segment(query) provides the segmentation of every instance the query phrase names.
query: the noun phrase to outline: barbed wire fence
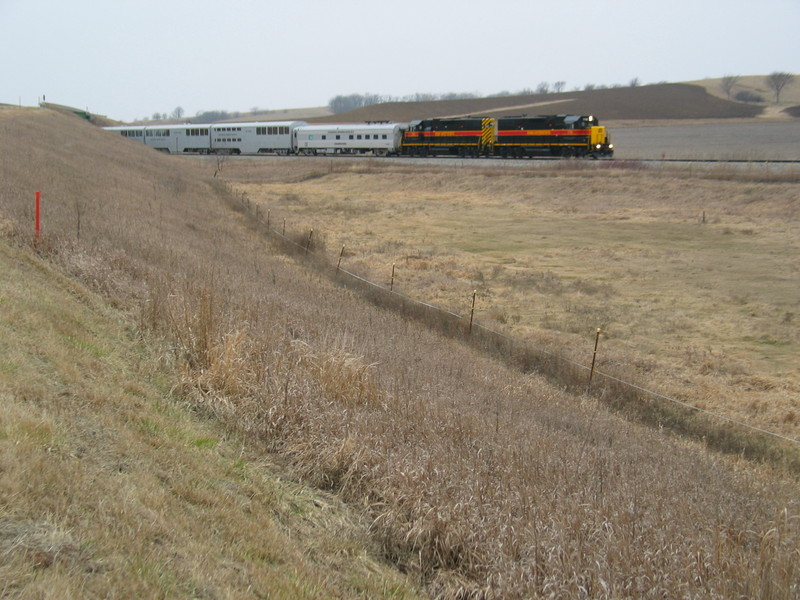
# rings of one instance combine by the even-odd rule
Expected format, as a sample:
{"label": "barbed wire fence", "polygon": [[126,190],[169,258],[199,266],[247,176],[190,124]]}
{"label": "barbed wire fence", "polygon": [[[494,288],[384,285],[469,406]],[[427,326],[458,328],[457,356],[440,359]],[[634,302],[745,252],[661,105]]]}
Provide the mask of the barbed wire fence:
{"label": "barbed wire fence", "polygon": [[356,292],[375,304],[424,323],[448,336],[462,339],[488,353],[525,372],[534,372],[547,378],[569,392],[589,394],[630,418],[700,440],[712,449],[741,455],[752,460],[767,461],[784,465],[793,472],[800,472],[800,440],[700,407],[595,368],[594,361],[597,351],[597,337],[591,367],[537,345],[533,341],[520,339],[490,328],[474,320],[475,291],[471,296],[473,302],[470,314],[466,316],[411,297],[395,289],[394,268],[391,282],[387,287],[348,270],[342,265],[345,254],[344,246],[334,261],[318,245],[312,229],[287,233],[286,217],[277,224],[269,209],[265,211],[243,194],[237,198],[240,207],[283,252],[296,258],[327,274],[339,284]]}

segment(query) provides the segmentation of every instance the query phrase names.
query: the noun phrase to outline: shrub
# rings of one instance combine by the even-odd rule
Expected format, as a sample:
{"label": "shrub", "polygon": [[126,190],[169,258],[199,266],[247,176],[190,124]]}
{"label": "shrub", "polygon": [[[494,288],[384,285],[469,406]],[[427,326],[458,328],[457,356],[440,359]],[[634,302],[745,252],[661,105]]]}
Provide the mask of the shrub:
{"label": "shrub", "polygon": [[735,96],[735,100],[740,102],[755,103],[761,103],[765,102],[763,97],[755,93],[748,91],[739,91]]}

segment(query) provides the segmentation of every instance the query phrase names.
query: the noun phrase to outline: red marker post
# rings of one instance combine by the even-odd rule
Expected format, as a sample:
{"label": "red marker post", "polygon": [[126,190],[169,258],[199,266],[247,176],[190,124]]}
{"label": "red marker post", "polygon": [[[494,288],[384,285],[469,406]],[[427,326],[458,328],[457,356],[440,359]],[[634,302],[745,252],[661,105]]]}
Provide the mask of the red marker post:
{"label": "red marker post", "polygon": [[39,238],[40,230],[40,208],[41,192],[36,190],[35,195],[35,242],[38,242]]}

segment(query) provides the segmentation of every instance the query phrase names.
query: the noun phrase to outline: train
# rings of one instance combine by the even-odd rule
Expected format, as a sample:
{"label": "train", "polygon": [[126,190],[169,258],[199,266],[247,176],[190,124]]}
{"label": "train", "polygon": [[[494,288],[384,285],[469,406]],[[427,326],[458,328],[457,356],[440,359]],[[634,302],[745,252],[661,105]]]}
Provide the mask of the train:
{"label": "train", "polygon": [[327,124],[316,125],[301,121],[194,124],[114,126],[103,128],[163,152],[203,154],[262,154],[295,155],[368,154],[376,156],[409,156],[432,157],[442,156],[522,158],[533,157],[613,157],[614,148],[607,130],[593,115],[521,115],[517,116],[489,117],[473,116],[426,119],[402,123]]}

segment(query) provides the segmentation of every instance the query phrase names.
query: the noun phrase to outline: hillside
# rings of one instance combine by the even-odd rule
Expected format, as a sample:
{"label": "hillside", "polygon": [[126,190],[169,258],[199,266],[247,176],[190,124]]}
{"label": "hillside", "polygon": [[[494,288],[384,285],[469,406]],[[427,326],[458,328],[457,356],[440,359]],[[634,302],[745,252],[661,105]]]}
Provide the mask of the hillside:
{"label": "hillside", "polygon": [[[766,84],[765,80],[768,75],[750,75],[739,77],[732,91],[732,97],[742,91],[750,92],[761,96],[769,104],[774,103],[774,93]],[[784,89],[781,94],[781,107],[794,106],[800,105],[800,79],[795,76],[795,80]],[[686,83],[703,87],[710,94],[726,100],[726,95],[722,87],[722,78],[712,78],[694,81]]]}
{"label": "hillside", "polygon": [[[711,451],[665,427],[648,427],[609,409],[600,399],[549,381],[532,369],[524,371],[467,343],[460,327],[445,335],[336,283],[331,265],[297,259],[246,210],[250,202],[226,180],[229,163],[219,157],[168,157],[71,117],[44,110],[1,109],[0,116],[0,230],[15,246],[4,260],[4,280],[19,283],[2,291],[3,357],[0,393],[13,401],[4,419],[1,501],[8,548],[21,549],[19,531],[29,534],[31,552],[4,552],[0,567],[15,575],[18,595],[34,596],[56,585],[104,596],[341,598],[348,597],[413,598],[416,583],[434,598],[616,597],[796,597],[800,579],[796,556],[800,535],[797,481],[778,460],[772,468]],[[290,184],[335,176],[330,160],[246,161],[239,176]],[[43,238],[31,249],[32,195],[34,189],[43,189]],[[553,175],[566,189],[603,184],[582,170]],[[317,252],[325,249],[326,232],[297,232],[295,241]],[[366,529],[341,531],[340,501]],[[319,496],[284,497],[299,482],[322,491]],[[367,164],[342,162],[363,178],[382,177]],[[283,548],[271,524],[299,545]],[[264,464],[279,465],[278,482],[268,478]],[[405,575],[376,573],[388,561]],[[513,174],[498,172],[483,178],[509,182]],[[622,167],[612,177],[638,177]],[[167,504],[178,510],[174,519],[162,511]],[[425,167],[430,177],[439,177],[438,167]]]}
{"label": "hillside", "polygon": [[[546,94],[521,95],[442,101],[412,102],[390,102],[365,107],[344,113],[332,114],[328,107],[264,111],[231,117],[226,121],[272,121],[300,119],[312,123],[358,123],[368,121],[387,121],[406,122],[417,119],[466,115],[484,115],[497,116],[523,114],[595,114],[604,121],[615,121],[748,118],[761,115],[769,106],[731,102],[723,97],[718,80],[704,80],[698,82],[662,84]],[[754,89],[764,96],[762,78],[742,78],[741,89]],[[787,89],[781,107],[785,108],[794,103],[800,104],[794,89]],[[98,124],[120,124],[101,117],[96,117]],[[192,122],[190,117],[181,122]]]}
{"label": "hillside", "polygon": [[[763,97],[766,103],[756,104],[729,101],[721,87],[721,77],[681,83],[669,83],[545,94],[515,95],[457,100],[416,102],[388,102],[334,115],[328,107],[318,107],[259,111],[230,117],[225,121],[258,121],[305,120],[312,123],[358,123],[368,121],[387,121],[406,122],[418,119],[466,115],[486,115],[497,116],[523,114],[595,114],[604,121],[667,121],[674,120],[751,118],[757,116],[786,119],[794,115],[800,108],[800,84],[796,80],[783,91],[780,105],[772,104],[773,94],[766,85],[763,76],[742,76],[732,92],[747,91]],[[116,125],[122,123],[94,114],[95,124]],[[193,121],[189,118],[161,121],[165,123]],[[58,105],[48,104],[48,108],[59,109]]]}
{"label": "hillside", "polygon": [[178,384],[175,372],[165,369],[157,350],[139,340],[129,316],[108,306],[103,299],[29,252],[0,239],[0,353],[0,577],[3,597],[120,598],[276,597],[303,598],[397,597],[382,591],[389,588],[415,598],[414,587],[375,558],[377,552],[359,518],[333,497],[284,480],[271,462],[228,430],[187,410],[169,390]]}
{"label": "hillside", "polygon": [[317,123],[379,121],[384,120],[403,122],[423,118],[465,115],[470,114],[496,116],[519,114],[595,114],[604,121],[615,120],[660,120],[726,118],[744,118],[757,116],[762,110],[761,106],[730,102],[707,93],[701,86],[682,84],[660,84],[654,85],[552,94],[427,102],[398,102],[373,105],[345,113],[311,120]]}

